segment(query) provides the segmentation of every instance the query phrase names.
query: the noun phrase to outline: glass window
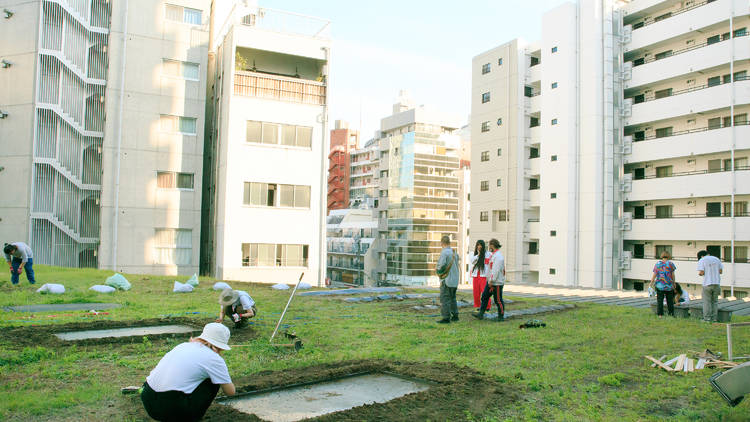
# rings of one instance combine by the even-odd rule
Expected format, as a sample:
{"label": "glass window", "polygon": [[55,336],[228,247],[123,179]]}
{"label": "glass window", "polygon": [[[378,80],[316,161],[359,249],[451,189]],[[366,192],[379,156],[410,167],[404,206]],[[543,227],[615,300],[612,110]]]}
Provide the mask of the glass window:
{"label": "glass window", "polygon": [[291,146],[296,146],[296,130],[295,126],[291,125],[282,125],[282,145]]}
{"label": "glass window", "polygon": [[197,132],[197,118],[179,117],[179,132],[186,134],[190,134],[195,135]]}
{"label": "glass window", "polygon": [[673,166],[669,165],[671,166],[668,166],[656,167],[656,176],[657,178],[668,177],[672,176],[672,172]]}
{"label": "glass window", "polygon": [[671,218],[672,214],[673,206],[669,205],[662,205],[660,206],[656,206],[656,218]]}
{"label": "glass window", "polygon": [[667,252],[671,258],[672,256],[672,245],[655,245],[655,257],[656,259],[660,259],[663,252]]}
{"label": "glass window", "polygon": [[176,185],[175,177],[175,173],[171,172],[157,172],[157,188],[174,188]]}
{"label": "glass window", "polygon": [[489,182],[487,181],[481,181],[480,184],[480,190],[483,191],[488,191],[489,189]]}
{"label": "glass window", "polygon": [[551,89],[556,89],[558,87],[558,83],[557,82],[553,82],[551,85]]}
{"label": "glass window", "polygon": [[669,57],[673,55],[673,50],[669,50],[655,54],[655,60],[660,60]]}
{"label": "glass window", "polygon": [[709,87],[719,85],[721,84],[721,77],[719,76],[714,76],[716,77],[712,77],[708,78],[707,83]]}
{"label": "glass window", "polygon": [[262,134],[262,139],[264,144],[278,144],[279,126],[280,125],[268,123],[263,123],[262,128],[263,133]]}
{"label": "glass window", "polygon": [[502,184],[502,182],[500,178],[499,178],[496,180],[496,184],[499,188]]}
{"label": "glass window", "polygon": [[294,193],[295,187],[292,185],[279,185],[279,202],[280,206],[285,207],[294,207],[294,198],[295,194]]}
{"label": "glass window", "polygon": [[717,129],[722,127],[722,124],[721,117],[718,117],[714,118],[708,119],[708,128],[711,129]]}
{"label": "glass window", "polygon": [[297,146],[301,147],[310,148],[312,143],[312,127],[307,127],[297,126]]}
{"label": "glass window", "polygon": [[202,23],[202,11],[197,9],[184,8],[184,23],[199,25]]}
{"label": "glass window", "polygon": [[190,265],[192,260],[192,230],[186,229],[155,229],[154,256],[154,263],[158,265]]}
{"label": "glass window", "polygon": [[551,121],[551,125],[557,125],[558,121],[557,119],[552,119]]}
{"label": "glass window", "polygon": [[556,53],[558,51],[558,47],[556,46],[555,46],[551,48],[551,53]]}
{"label": "glass window", "polygon": [[482,94],[482,103],[486,103],[490,101],[490,93],[488,92]]}
{"label": "glass window", "polygon": [[502,118],[498,118],[497,121],[497,125],[499,126],[503,125],[501,124],[503,123]]}
{"label": "glass window", "polygon": [[177,173],[177,188],[182,189],[194,189],[194,175],[189,173]]}
{"label": "glass window", "polygon": [[258,143],[262,143],[262,123],[254,121],[247,121],[246,130],[246,142]]}
{"label": "glass window", "polygon": [[275,262],[276,249],[275,244],[258,244],[258,249],[257,266],[275,266],[276,260]]}
{"label": "glass window", "polygon": [[491,64],[489,63],[487,63],[482,66],[482,74],[486,74],[490,72],[491,70]]}
{"label": "glass window", "polygon": [[480,220],[481,222],[485,222],[488,221],[488,212],[486,211],[481,211],[480,214]]}
{"label": "glass window", "polygon": [[667,88],[669,89],[660,90],[655,92],[655,98],[658,99],[667,97],[672,96],[672,92],[673,92],[672,88]]}
{"label": "glass window", "polygon": [[550,198],[552,199],[556,199],[557,196],[556,193],[550,193]]}
{"label": "glass window", "polygon": [[503,60],[504,59],[500,58],[498,60],[498,64],[500,67],[503,63]]}
{"label": "glass window", "polygon": [[719,42],[721,41],[720,36],[721,35],[716,35],[707,38],[707,43],[708,45]]}
{"label": "glass window", "polygon": [[486,162],[484,161],[489,161],[489,151],[483,151],[481,154],[481,161]]}
{"label": "glass window", "polygon": [[551,275],[555,275],[556,273],[556,269],[554,268],[549,268],[549,274]]}
{"label": "glass window", "polygon": [[309,208],[310,204],[310,186],[294,186],[294,206],[300,208]]}
{"label": "glass window", "polygon": [[551,230],[550,232],[550,236],[552,237],[556,237],[556,230]]}
{"label": "glass window", "polygon": [[481,127],[481,132],[488,132],[490,129],[490,122],[488,121],[484,122],[482,122]]}
{"label": "glass window", "polygon": [[557,161],[557,155],[552,155],[550,158],[552,162]]}
{"label": "glass window", "polygon": [[744,28],[744,27],[734,31],[734,37],[739,37],[748,35],[747,34],[747,28]]}
{"label": "glass window", "polygon": [[501,156],[502,154],[502,148],[498,148],[497,151],[497,156]]}
{"label": "glass window", "polygon": [[182,76],[186,79],[199,80],[199,65],[194,63],[190,63],[182,62]]}
{"label": "glass window", "polygon": [[659,138],[671,136],[673,132],[673,127],[666,127],[664,128],[657,128],[655,132],[656,132],[656,138]]}

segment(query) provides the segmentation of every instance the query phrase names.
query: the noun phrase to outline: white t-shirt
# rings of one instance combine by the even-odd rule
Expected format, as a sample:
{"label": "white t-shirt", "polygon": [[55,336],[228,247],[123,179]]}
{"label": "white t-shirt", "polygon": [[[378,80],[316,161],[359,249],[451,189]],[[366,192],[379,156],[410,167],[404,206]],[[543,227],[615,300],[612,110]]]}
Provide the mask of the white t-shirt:
{"label": "white t-shirt", "polygon": [[491,252],[485,252],[485,257],[484,262],[485,264],[481,272],[475,267],[478,260],[478,255],[473,255],[471,259],[470,267],[471,271],[471,277],[487,277],[487,271],[489,268],[489,259],[491,256]]}
{"label": "white t-shirt", "polygon": [[225,361],[220,355],[201,343],[195,342],[187,342],[177,346],[164,356],[146,379],[150,387],[156,392],[175,391],[181,391],[187,394],[192,393],[205,379],[210,378],[213,384],[223,384],[232,383]]}
{"label": "white t-shirt", "polygon": [[706,255],[698,261],[697,268],[698,271],[704,271],[704,275],[703,286],[714,285],[720,285],[720,270],[723,270],[723,265],[718,258],[710,255]]}
{"label": "white t-shirt", "polygon": [[255,302],[250,296],[247,292],[237,290],[238,294],[239,292],[239,297],[237,302],[236,302],[231,306],[235,307],[239,304],[241,304],[243,309],[246,311],[251,309],[251,308],[255,303]]}

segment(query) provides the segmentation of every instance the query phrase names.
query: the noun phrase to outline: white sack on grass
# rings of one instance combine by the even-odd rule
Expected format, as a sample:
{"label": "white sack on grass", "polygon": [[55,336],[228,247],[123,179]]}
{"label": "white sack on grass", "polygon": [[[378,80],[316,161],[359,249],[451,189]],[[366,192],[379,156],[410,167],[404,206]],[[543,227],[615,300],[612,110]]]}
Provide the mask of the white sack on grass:
{"label": "white sack on grass", "polygon": [[289,286],[285,284],[280,283],[272,286],[270,287],[277,290],[288,290],[289,288]]}
{"label": "white sack on grass", "polygon": [[186,281],[186,284],[188,284],[194,287],[197,287],[199,283],[198,277],[196,272],[191,278]]}
{"label": "white sack on grass", "polygon": [[37,290],[38,294],[39,293],[62,294],[65,293],[65,288],[64,286],[60,284],[56,284],[46,283]]}
{"label": "white sack on grass", "polygon": [[184,293],[192,292],[194,287],[188,284],[184,284],[177,281],[175,281],[174,284],[173,292]]}
{"label": "white sack on grass", "polygon": [[114,288],[127,291],[131,288],[131,284],[128,281],[122,274],[117,273],[112,276],[107,278],[105,284]]}
{"label": "white sack on grass", "polygon": [[298,289],[302,289],[304,290],[309,289],[312,287],[309,283],[305,282],[300,282],[298,288]]}
{"label": "white sack on grass", "polygon": [[95,285],[89,288],[89,290],[92,290],[101,293],[112,293],[116,291],[116,289],[110,286],[102,285]]}
{"label": "white sack on grass", "polygon": [[216,290],[221,291],[227,288],[232,288],[227,283],[223,282],[218,282],[213,285],[213,290]]}

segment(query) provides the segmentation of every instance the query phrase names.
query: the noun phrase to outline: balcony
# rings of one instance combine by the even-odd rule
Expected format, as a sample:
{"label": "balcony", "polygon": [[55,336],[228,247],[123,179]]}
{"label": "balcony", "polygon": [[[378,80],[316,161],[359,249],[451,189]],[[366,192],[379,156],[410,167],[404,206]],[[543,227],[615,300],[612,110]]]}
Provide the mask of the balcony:
{"label": "balcony", "polygon": [[[721,286],[729,286],[733,276],[733,266],[736,271],[736,287],[750,287],[750,263],[724,263],[724,269],[721,278]],[[697,267],[697,260],[677,257],[673,261],[677,268],[676,273],[678,282],[692,284],[702,284],[703,277],[698,276]],[[623,278],[646,280],[650,280],[654,265],[658,259],[633,258],[631,261],[630,269],[623,271]]]}
{"label": "balcony", "polygon": [[[732,171],[725,171],[708,173],[707,169],[701,171],[678,174],[668,177],[633,180],[631,191],[625,193],[624,201],[641,201],[663,199],[678,199],[694,197],[704,197],[729,195],[732,184]],[[736,195],[750,194],[750,175],[747,171],[750,167],[736,171]]]}
{"label": "balcony", "polygon": [[529,219],[527,223],[528,231],[530,240],[531,239],[539,239],[540,233],[540,222],[536,219]]}
{"label": "balcony", "polygon": [[[632,143],[632,153],[624,156],[624,163],[635,163],[706,154],[721,151],[730,151],[732,139],[730,127],[712,129],[704,127],[674,133],[670,136],[657,138],[653,136]],[[750,121],[743,124],[735,126],[736,140],[736,150],[750,149]]]}
{"label": "balcony", "polygon": [[658,42],[676,37],[686,33],[713,25],[728,20],[729,11],[734,6],[735,16],[747,15],[750,10],[750,4],[745,0],[710,0],[708,1],[698,2],[688,7],[671,12],[671,16],[645,23],[643,26],[633,25],[632,37],[629,43],[625,44],[625,51],[632,51]]}
{"label": "balcony", "polygon": [[235,71],[234,88],[234,95],[270,99],[287,102],[324,106],[326,102],[327,89],[325,83],[320,82],[264,73],[245,71]]}
{"label": "balcony", "polygon": [[528,192],[528,201],[527,206],[536,207],[540,206],[540,194],[541,190],[538,188],[534,189],[529,189]]}
{"label": "balcony", "polygon": [[[625,125],[634,125],[663,120],[670,118],[708,111],[728,107],[731,97],[732,83],[722,83],[713,86],[703,85],[677,91],[673,91],[667,96],[638,103],[632,106],[632,114],[626,121]],[[735,104],[750,104],[750,77],[735,78]]]}
{"label": "balcony", "polygon": [[[632,219],[632,229],[623,232],[625,240],[637,240],[668,239],[672,241],[711,241],[726,240],[726,236],[732,231],[732,219],[726,216],[708,217],[704,214],[689,214],[675,215],[670,218],[660,218],[648,217],[644,219]],[[735,230],[738,241],[750,241],[750,215],[735,218]]]}
{"label": "balcony", "polygon": [[526,83],[531,83],[541,81],[542,74],[541,63],[529,66],[526,74],[527,78],[526,79]]}
{"label": "balcony", "polygon": [[541,96],[539,92],[537,92],[525,97],[526,107],[526,112],[531,114],[532,113],[539,113],[541,110]]}
{"label": "balcony", "polygon": [[527,254],[528,264],[528,270],[531,271],[539,271],[539,254]]}
{"label": "balcony", "polygon": [[540,156],[535,158],[531,158],[527,160],[528,165],[527,167],[527,171],[530,176],[536,176],[540,175],[541,160]]}
{"label": "balcony", "polygon": [[541,141],[541,126],[537,125],[538,126],[531,127],[529,130],[530,143],[533,145],[534,144],[539,144]]}
{"label": "balcony", "polygon": [[[651,83],[678,77],[693,72],[697,72],[727,64],[731,53],[732,47],[730,39],[711,44],[704,42],[682,50],[674,51],[669,56],[662,59],[657,59],[653,55],[642,64],[633,66],[631,79],[624,82],[626,89],[642,86]],[[736,39],[734,48],[736,60],[750,60],[750,41],[745,35]]]}

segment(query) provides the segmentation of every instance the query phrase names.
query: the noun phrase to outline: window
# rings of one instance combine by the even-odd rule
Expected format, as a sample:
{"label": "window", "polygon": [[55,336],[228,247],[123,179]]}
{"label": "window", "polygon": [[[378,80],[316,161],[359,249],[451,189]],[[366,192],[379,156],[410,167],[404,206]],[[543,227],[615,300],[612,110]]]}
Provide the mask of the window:
{"label": "window", "polygon": [[741,28],[736,30],[734,30],[734,37],[738,37],[747,36],[747,28],[743,28],[745,27]]}
{"label": "window", "polygon": [[160,228],[155,229],[154,256],[154,263],[157,265],[190,265],[192,260],[192,230],[188,229]]}
{"label": "window", "polygon": [[246,142],[251,143],[274,145],[279,145],[296,147],[311,148],[312,140],[312,127],[279,124],[266,122],[252,121],[246,121]]}
{"label": "window", "polygon": [[532,67],[537,65],[540,63],[540,59],[538,57],[532,56],[530,58],[530,67]]}
{"label": "window", "polygon": [[551,230],[550,232],[550,236],[552,237],[556,237],[556,230]]}
{"label": "window", "polygon": [[[734,263],[748,263],[748,246],[735,246],[734,251]],[[731,250],[731,246],[723,246],[724,254],[724,261],[728,262],[732,262]]]}
{"label": "window", "polygon": [[308,267],[309,246],[298,244],[274,244],[252,243],[242,243],[242,267]]}
{"label": "window", "polygon": [[486,103],[490,101],[490,93],[488,92],[484,93],[483,92],[481,99],[482,97],[482,103]]}
{"label": "window", "polygon": [[540,154],[539,153],[539,149],[535,147],[530,147],[529,153],[529,157],[530,159],[539,158]]}
{"label": "window", "polygon": [[528,250],[528,254],[533,255],[539,254],[538,253],[538,242],[530,242],[529,245]]}
{"label": "window", "polygon": [[539,118],[535,117],[530,117],[530,123],[529,127],[532,128],[537,127],[540,125],[539,122]]}
{"label": "window", "polygon": [[160,120],[160,127],[162,131],[166,132],[187,134],[188,135],[196,135],[197,131],[197,119],[195,118],[186,117],[170,115],[161,115]]}
{"label": "window", "polygon": [[673,127],[666,127],[664,128],[657,128],[655,132],[656,132],[656,138],[659,138],[671,136],[673,132]]}
{"label": "window", "polygon": [[157,187],[167,189],[186,189],[190,190],[194,189],[194,174],[190,173],[184,173],[161,171],[157,171]]}
{"label": "window", "polygon": [[482,122],[481,127],[481,132],[489,132],[490,128],[490,122],[488,121],[484,122]]}
{"label": "window", "polygon": [[503,60],[504,59],[500,58],[498,60],[498,66],[501,66],[503,64]]}
{"label": "window", "polygon": [[665,98],[666,97],[672,96],[673,89],[671,88],[667,88],[669,89],[660,90],[655,92],[655,99]]}
{"label": "window", "polygon": [[270,207],[280,207],[309,208],[310,204],[310,186],[275,184],[251,182],[244,183],[243,204],[248,205]]}
{"label": "window", "polygon": [[668,253],[671,258],[672,256],[672,245],[655,245],[655,257],[653,258],[660,259],[661,255],[664,251]]}
{"label": "window", "polygon": [[721,41],[720,36],[721,35],[716,35],[714,36],[708,37],[706,41],[708,45],[709,45],[720,42]]}
{"label": "window", "polygon": [[200,25],[202,22],[202,11],[198,9],[193,9],[176,5],[166,4],[165,7],[165,17],[167,20],[195,25]]}
{"label": "window", "polygon": [[557,119],[552,119],[551,121],[551,125],[557,125],[558,121]]}
{"label": "window", "polygon": [[489,151],[483,151],[482,153],[481,151],[481,156],[480,160],[483,162],[489,161]]}
{"label": "window", "polygon": [[557,82],[553,82],[551,85],[551,89],[556,89],[558,87],[558,83]]}
{"label": "window", "polygon": [[558,51],[558,47],[556,46],[555,46],[551,48],[551,53],[556,53]]}
{"label": "window", "polygon": [[671,218],[672,216],[673,206],[671,205],[662,205],[660,206],[656,206],[656,218]]}
{"label": "window", "polygon": [[529,184],[529,190],[535,190],[539,189],[539,179],[530,179]]}
{"label": "window", "polygon": [[672,16],[672,12],[667,12],[667,13],[660,15],[654,18],[654,21],[657,22],[668,18]]}
{"label": "window", "polygon": [[[734,204],[734,216],[748,216],[748,202],[744,201],[738,202],[736,201]],[[723,202],[724,210],[724,216],[731,216],[731,202]]]}
{"label": "window", "polygon": [[496,181],[496,185],[497,187],[501,187],[502,185],[502,181],[499,177]]}
{"label": "window", "polygon": [[480,191],[488,191],[489,189],[489,182],[487,181],[481,181],[480,184]]}
{"label": "window", "polygon": [[497,151],[497,156],[501,156],[502,154],[502,148],[498,148]]}
{"label": "window", "polygon": [[550,193],[550,199],[556,199],[557,196],[556,193]]}
{"label": "window", "polygon": [[551,275],[555,275],[556,273],[556,269],[554,268],[549,268],[549,274]]}
{"label": "window", "polygon": [[497,126],[501,126],[503,122],[502,119],[503,118],[498,118],[497,121]]}
{"label": "window", "polygon": [[497,220],[501,222],[509,221],[508,214],[507,210],[500,210],[496,211],[498,218]]}
{"label": "window", "polygon": [[710,87],[718,85],[722,84],[721,83],[721,77],[719,76],[716,76],[708,78],[707,83],[708,86]]}
{"label": "window", "polygon": [[483,75],[489,73],[490,73],[491,69],[491,64],[489,63],[487,63],[482,66],[482,73]]}
{"label": "window", "polygon": [[551,155],[550,160],[553,162],[557,161],[557,155]]}
{"label": "window", "polygon": [[[746,169],[747,167],[747,157],[736,157],[734,161],[734,168],[735,170],[739,170]],[[724,162],[724,170],[727,171],[731,171],[732,167],[731,159],[725,159]]]}
{"label": "window", "polygon": [[721,117],[715,117],[717,118],[712,118],[708,119],[708,129],[717,129],[722,127],[722,121]]}
{"label": "window", "polygon": [[199,64],[167,59],[163,59],[162,68],[162,75],[166,76],[182,78],[188,80],[199,81]]}
{"label": "window", "polygon": [[656,167],[656,177],[659,178],[668,177],[672,176],[673,165],[672,167],[671,165],[669,166]]}
{"label": "window", "polygon": [[487,222],[488,220],[488,212],[486,211],[481,211],[479,216],[480,222]]}
{"label": "window", "polygon": [[673,55],[673,50],[669,50],[655,54],[655,60],[660,60],[669,57]]}

